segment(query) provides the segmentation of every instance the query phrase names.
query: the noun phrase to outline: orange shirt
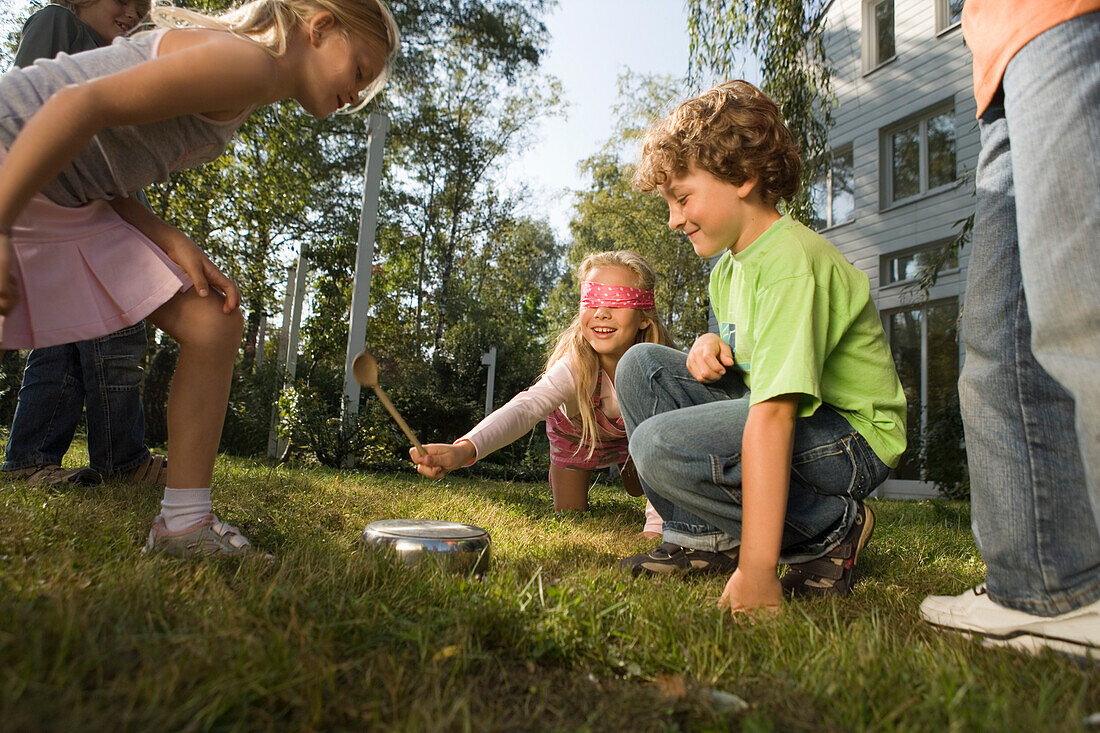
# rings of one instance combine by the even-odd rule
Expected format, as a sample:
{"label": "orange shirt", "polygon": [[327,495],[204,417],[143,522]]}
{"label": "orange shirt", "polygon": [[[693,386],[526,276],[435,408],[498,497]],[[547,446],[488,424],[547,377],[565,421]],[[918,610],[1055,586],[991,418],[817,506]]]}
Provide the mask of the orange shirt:
{"label": "orange shirt", "polygon": [[1100,10],[1100,0],[966,0],[962,13],[963,35],[973,55],[974,92],[977,103],[977,116],[981,116],[996,94],[1008,63],[1021,48],[1041,33],[1075,17]]}

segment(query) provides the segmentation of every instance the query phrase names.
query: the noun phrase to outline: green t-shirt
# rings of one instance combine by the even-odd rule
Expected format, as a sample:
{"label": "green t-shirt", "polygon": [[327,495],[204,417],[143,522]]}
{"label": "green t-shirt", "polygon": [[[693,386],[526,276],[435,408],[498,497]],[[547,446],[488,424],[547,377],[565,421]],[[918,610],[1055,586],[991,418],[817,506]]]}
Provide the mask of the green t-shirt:
{"label": "green t-shirt", "polygon": [[798,417],[810,417],[823,402],[842,414],[888,466],[895,467],[906,446],[906,401],[865,274],[850,264],[832,243],[788,216],[784,216],[739,254],[725,253],[712,270],[709,286],[711,302],[719,324],[720,335],[733,349],[735,362],[749,388],[751,405],[785,394],[799,394]]}

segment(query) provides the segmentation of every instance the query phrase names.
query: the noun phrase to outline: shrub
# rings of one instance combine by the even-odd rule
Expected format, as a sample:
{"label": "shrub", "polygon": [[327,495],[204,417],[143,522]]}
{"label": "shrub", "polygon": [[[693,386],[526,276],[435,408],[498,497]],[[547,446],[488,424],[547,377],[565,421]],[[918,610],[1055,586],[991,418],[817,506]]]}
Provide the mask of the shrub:
{"label": "shrub", "polygon": [[970,485],[962,419],[957,391],[951,390],[949,394],[944,394],[933,400],[929,409],[926,429],[922,438],[919,452],[921,473],[925,480],[930,481],[943,496],[953,499],[968,499],[970,495]]}

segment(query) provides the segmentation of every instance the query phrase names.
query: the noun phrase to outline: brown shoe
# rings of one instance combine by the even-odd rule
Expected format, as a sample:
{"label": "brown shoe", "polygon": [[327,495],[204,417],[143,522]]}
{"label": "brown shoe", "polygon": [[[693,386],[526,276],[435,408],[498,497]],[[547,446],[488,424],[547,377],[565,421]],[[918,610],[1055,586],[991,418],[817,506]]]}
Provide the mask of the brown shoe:
{"label": "brown shoe", "polygon": [[165,487],[167,478],[167,457],[157,454],[151,454],[146,462],[133,469],[123,480],[129,483],[150,483],[161,488]]}
{"label": "brown shoe", "polygon": [[738,558],[738,549],[721,552],[712,552],[687,548],[668,542],[662,542],[658,547],[647,553],[624,558],[619,561],[619,568],[636,576],[645,574],[658,575],[678,575],[712,573],[730,574],[737,568]]}
{"label": "brown shoe", "polygon": [[821,557],[803,563],[791,564],[787,572],[780,580],[785,592],[792,596],[846,596],[851,592],[854,572],[859,553],[863,550],[873,533],[875,518],[870,508],[860,502],[856,514],[856,519],[848,533],[836,547]]}
{"label": "brown shoe", "polygon": [[55,464],[41,464],[34,466],[2,472],[8,478],[25,480],[30,486],[59,487],[65,484],[85,486],[94,486],[102,483],[102,477],[98,472],[89,467],[82,467],[74,469],[67,469]]}

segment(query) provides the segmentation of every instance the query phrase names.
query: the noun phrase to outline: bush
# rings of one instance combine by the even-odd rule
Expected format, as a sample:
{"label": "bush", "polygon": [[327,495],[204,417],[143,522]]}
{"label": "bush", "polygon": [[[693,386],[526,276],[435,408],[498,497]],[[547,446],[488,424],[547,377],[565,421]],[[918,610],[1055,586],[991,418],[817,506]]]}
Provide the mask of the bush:
{"label": "bush", "polygon": [[26,352],[20,351],[6,351],[0,360],[0,425],[10,426],[13,420],[26,361]]}
{"label": "bush", "polygon": [[220,446],[220,450],[237,455],[246,456],[261,455],[265,453],[271,428],[272,413],[283,379],[281,373],[272,361],[266,361],[262,364],[252,364],[252,370],[245,369],[240,362],[234,372]]}
{"label": "bush", "polygon": [[943,496],[953,499],[968,499],[970,495],[970,485],[962,419],[957,391],[951,390],[950,394],[940,395],[929,409],[926,430],[921,440],[919,456],[921,473],[925,480],[930,481]]}

